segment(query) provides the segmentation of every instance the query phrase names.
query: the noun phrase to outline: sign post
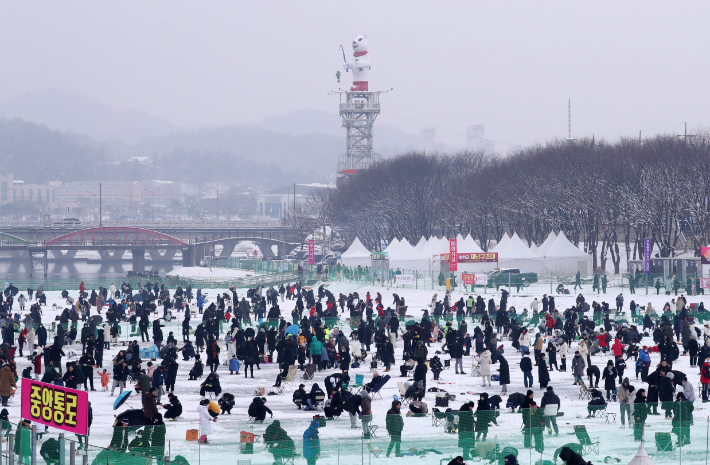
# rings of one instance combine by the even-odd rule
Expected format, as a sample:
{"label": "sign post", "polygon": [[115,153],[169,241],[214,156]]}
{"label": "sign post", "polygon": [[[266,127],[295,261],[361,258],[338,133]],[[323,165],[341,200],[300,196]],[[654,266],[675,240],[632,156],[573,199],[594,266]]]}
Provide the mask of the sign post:
{"label": "sign post", "polygon": [[648,284],[649,276],[651,272],[651,238],[644,238],[644,270],[646,285],[646,295],[648,295]]}
{"label": "sign post", "polygon": [[311,239],[308,243],[308,264],[310,265],[314,265],[315,263],[315,240]]}
{"label": "sign post", "polygon": [[458,264],[457,255],[457,239],[454,238],[449,240],[450,246],[450,256],[449,265],[450,271],[457,271],[457,262]]}

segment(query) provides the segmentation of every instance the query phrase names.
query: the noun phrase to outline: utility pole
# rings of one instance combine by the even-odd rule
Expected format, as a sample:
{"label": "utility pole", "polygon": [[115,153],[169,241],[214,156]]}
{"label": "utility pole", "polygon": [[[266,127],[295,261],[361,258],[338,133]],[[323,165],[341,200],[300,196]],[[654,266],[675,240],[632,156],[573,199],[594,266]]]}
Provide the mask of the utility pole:
{"label": "utility pole", "polygon": [[684,134],[680,135],[677,135],[677,137],[683,137],[686,143],[687,143],[689,138],[692,138],[696,136],[694,135],[689,135],[687,129],[687,123],[688,122],[684,123],[685,127]]}
{"label": "utility pole", "polygon": [[100,212],[99,216],[100,220],[100,227],[102,227],[102,183],[100,183]]}

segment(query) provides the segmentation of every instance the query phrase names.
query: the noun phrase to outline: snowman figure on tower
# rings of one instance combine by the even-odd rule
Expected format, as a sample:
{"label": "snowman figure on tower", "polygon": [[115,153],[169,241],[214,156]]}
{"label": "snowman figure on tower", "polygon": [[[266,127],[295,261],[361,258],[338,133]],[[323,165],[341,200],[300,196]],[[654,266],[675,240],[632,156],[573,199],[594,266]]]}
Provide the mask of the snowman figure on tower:
{"label": "snowman figure on tower", "polygon": [[352,62],[346,62],[344,65],[344,70],[353,69],[353,85],[350,89],[350,91],[368,91],[368,80],[371,67],[370,55],[368,53],[368,39],[367,35],[357,35],[353,40],[352,45],[354,58]]}

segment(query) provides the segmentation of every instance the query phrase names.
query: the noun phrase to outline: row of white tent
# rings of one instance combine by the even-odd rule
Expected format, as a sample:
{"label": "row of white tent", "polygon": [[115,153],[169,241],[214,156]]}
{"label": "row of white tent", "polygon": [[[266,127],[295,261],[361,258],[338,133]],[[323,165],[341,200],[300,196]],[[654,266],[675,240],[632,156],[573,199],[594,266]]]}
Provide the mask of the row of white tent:
{"label": "row of white tent", "polygon": [[[557,235],[552,232],[540,246],[533,245],[529,248],[516,233],[511,237],[505,234],[499,243],[489,251],[498,253],[498,263],[459,263],[458,267],[459,271],[491,271],[495,268],[516,268],[523,272],[532,272],[575,273],[579,270],[591,272],[592,259],[590,255],[581,250],[567,239],[562,231]],[[450,252],[450,241],[446,238],[438,238],[433,236],[427,240],[423,236],[414,246],[405,239],[395,239],[385,248],[391,269],[412,270],[420,271],[439,270],[440,256]],[[344,266],[371,266],[371,252],[356,238],[348,250],[342,254],[342,261]],[[470,236],[462,237],[460,234],[457,238],[457,254],[483,252],[478,243]]]}

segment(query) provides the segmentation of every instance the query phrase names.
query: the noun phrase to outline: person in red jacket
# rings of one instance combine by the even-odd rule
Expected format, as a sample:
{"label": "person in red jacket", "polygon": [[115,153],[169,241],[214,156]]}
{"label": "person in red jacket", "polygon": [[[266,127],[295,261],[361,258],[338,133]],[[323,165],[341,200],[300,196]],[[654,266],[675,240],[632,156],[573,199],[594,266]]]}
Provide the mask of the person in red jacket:
{"label": "person in red jacket", "polygon": [[702,386],[702,403],[708,402],[708,393],[710,386],[710,358],[707,358],[703,364],[700,371],[701,379],[700,379]]}
{"label": "person in red jacket", "polygon": [[[615,338],[615,341],[611,348],[616,358],[622,357],[624,348],[625,348],[625,345],[620,342],[619,338]],[[600,344],[601,346],[601,341]]]}
{"label": "person in red jacket", "polygon": [[601,334],[597,335],[596,337],[598,340],[600,348],[605,354],[608,349],[607,336],[606,332],[602,331]]}
{"label": "person in red jacket", "polygon": [[34,372],[35,376],[35,380],[38,381],[40,380],[40,376],[42,372],[42,356],[34,352],[33,357]]}
{"label": "person in red jacket", "polygon": [[552,335],[553,327],[554,329],[555,320],[548,313],[546,316],[546,321],[547,333],[548,335]]}

